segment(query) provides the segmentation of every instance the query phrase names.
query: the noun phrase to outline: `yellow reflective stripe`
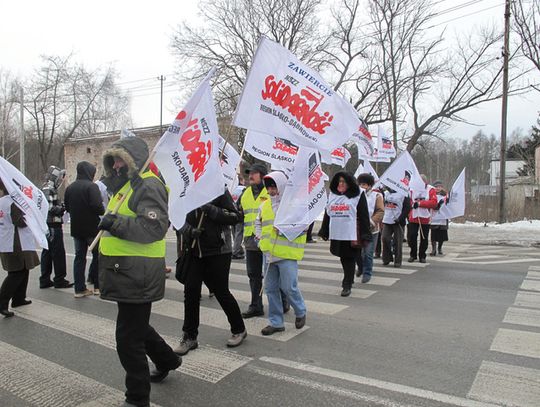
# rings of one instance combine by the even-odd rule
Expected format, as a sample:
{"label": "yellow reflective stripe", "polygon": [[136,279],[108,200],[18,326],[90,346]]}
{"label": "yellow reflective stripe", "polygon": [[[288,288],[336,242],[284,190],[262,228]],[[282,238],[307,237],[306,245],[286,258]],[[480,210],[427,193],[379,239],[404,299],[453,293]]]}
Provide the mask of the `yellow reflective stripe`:
{"label": "yellow reflective stripe", "polygon": [[246,209],[248,210],[244,210],[244,214],[249,214],[256,213],[257,211],[257,209]]}
{"label": "yellow reflective stripe", "polygon": [[300,243],[295,243],[295,241],[290,241],[286,238],[279,236],[277,238],[272,239],[272,244],[275,244],[279,246],[283,246],[295,248],[301,248],[305,247],[305,245]]}

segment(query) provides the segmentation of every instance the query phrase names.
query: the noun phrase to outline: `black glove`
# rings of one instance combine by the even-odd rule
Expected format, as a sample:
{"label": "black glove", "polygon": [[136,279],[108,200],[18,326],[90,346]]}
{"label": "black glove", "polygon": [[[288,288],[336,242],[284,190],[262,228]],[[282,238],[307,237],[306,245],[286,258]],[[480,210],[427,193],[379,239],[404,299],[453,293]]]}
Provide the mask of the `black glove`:
{"label": "black glove", "polygon": [[204,231],[204,228],[192,228],[190,231],[191,236],[193,239],[197,239],[201,236]]}
{"label": "black glove", "polygon": [[413,209],[417,209],[419,207],[419,203],[418,202],[414,202],[413,207]]}
{"label": "black glove", "polygon": [[450,195],[451,194],[447,195],[446,199],[446,203],[447,205],[450,201]]}
{"label": "black glove", "polygon": [[436,208],[438,210],[441,208],[444,203],[444,201],[442,198],[441,201],[440,199]]}
{"label": "black glove", "polygon": [[130,180],[131,186],[133,190],[134,191],[140,187],[143,183],[143,180],[137,172]]}
{"label": "black glove", "polygon": [[117,219],[117,215],[108,213],[110,214],[108,214],[104,215],[100,222],[97,229],[101,230],[110,231],[114,223]]}

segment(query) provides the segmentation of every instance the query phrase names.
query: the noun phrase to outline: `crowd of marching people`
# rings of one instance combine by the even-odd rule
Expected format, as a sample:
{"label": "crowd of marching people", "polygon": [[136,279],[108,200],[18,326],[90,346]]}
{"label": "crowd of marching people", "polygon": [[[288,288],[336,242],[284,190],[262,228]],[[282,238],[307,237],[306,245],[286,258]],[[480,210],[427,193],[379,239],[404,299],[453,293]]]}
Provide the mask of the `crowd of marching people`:
{"label": "crowd of marching people", "polygon": [[[15,315],[10,309],[31,304],[26,295],[30,269],[41,264],[39,288],[72,288],[76,299],[97,295],[118,305],[116,332],[117,354],[126,373],[126,405],[149,406],[150,383],[161,381],[182,363],[182,356],[198,347],[201,291],[203,282],[220,305],[230,325],[231,337],[225,342],[228,347],[240,346],[248,335],[244,319],[267,315],[268,325],[261,330],[262,335],[271,335],[285,330],[284,315],[292,309],[295,316],[295,329],[302,329],[306,322],[307,310],[298,279],[299,263],[303,258],[306,242],[316,242],[311,235],[313,223],[292,241],[280,233],[274,224],[288,176],[282,171],[270,171],[261,163],[252,164],[244,175],[247,182],[230,192],[226,188],[220,196],[187,214],[185,225],[177,231],[177,252],[176,277],[184,286],[184,314],[179,343],[173,348],[165,342],[149,322],[153,302],[164,299],[166,271],[165,257],[166,251],[165,236],[170,227],[168,212],[168,188],[155,165],[140,173],[149,157],[148,147],[141,138],[122,138],[103,154],[104,175],[95,183],[96,167],[87,161],[78,163],[76,180],[67,187],[62,200],[59,191],[66,177],[65,170],[52,166],[47,173],[42,192],[48,201],[48,249],[42,250],[40,260],[24,215],[11,198],[4,185],[0,185],[0,260],[8,274],[0,289],[0,312],[5,318]],[[341,297],[349,297],[356,277],[367,284],[373,275],[373,258],[382,257],[382,264],[401,268],[405,226],[410,254],[407,262],[426,262],[428,239],[431,234],[432,256],[442,255],[443,242],[448,240],[448,220],[437,213],[448,197],[440,180],[430,185],[423,176],[424,188],[413,192],[407,197],[377,183],[372,174],[362,172],[357,178],[345,171],[339,171],[329,181],[329,195],[318,236],[329,243],[330,254],[339,257],[343,270]],[[251,291],[251,302],[243,312],[229,288],[231,259],[244,260]],[[74,242],[73,283],[67,279],[63,224],[66,212],[70,219],[70,232]],[[101,230],[99,244],[92,249],[92,260],[86,273],[87,252]],[[149,370],[147,356],[152,360],[156,368]]]}

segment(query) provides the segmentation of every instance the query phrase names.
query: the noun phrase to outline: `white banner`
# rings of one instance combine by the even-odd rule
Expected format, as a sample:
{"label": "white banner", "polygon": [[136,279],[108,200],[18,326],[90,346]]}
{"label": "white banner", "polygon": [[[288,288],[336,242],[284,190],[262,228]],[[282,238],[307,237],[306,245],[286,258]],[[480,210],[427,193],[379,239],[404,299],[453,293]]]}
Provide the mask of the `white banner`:
{"label": "white banner", "polygon": [[327,201],[327,196],[324,182],[325,178],[317,150],[306,147],[301,147],[296,160],[293,172],[287,183],[279,208],[277,212],[274,224],[279,231],[291,241],[300,236],[317,217],[324,211]]}
{"label": "white banner", "polygon": [[230,143],[227,143],[223,137],[219,136],[220,161],[225,183],[230,191],[231,191],[235,188],[238,181],[237,171],[241,158],[239,154]]}
{"label": "white banner", "polygon": [[[374,150],[373,157],[369,159],[375,162],[391,162],[391,161],[390,157],[380,156],[378,153],[378,148],[375,148]],[[378,144],[378,141],[377,142]]]}
{"label": "white banner", "polygon": [[374,178],[375,182],[379,181],[379,178],[375,170],[367,159],[363,159],[363,164],[360,164],[354,175],[356,179],[360,174],[365,173],[371,174]]}
{"label": "white banner", "polygon": [[404,151],[389,167],[380,178],[380,182],[395,191],[405,196],[409,196],[409,190],[421,190],[426,188],[422,180],[412,157],[408,151]]}
{"label": "white banner", "polygon": [[283,170],[287,173],[291,172],[294,165],[294,162],[299,150],[299,146],[286,139],[251,130],[248,131],[244,141],[244,151],[248,152],[254,157],[266,162],[270,163],[272,169],[277,170]]}
{"label": "white banner", "polygon": [[338,165],[344,168],[347,163],[351,157],[350,152],[346,148],[342,146],[335,149],[329,154],[325,153],[321,154],[322,161],[327,164],[333,164]]}
{"label": "white banner", "polygon": [[378,128],[378,142],[377,147],[378,153],[378,157],[391,158],[396,157],[396,151],[391,138],[383,129],[380,125]]}
{"label": "white banner", "polygon": [[331,86],[325,82],[319,74],[296,58],[291,52],[279,44],[263,37],[260,41],[238,104],[233,121],[234,126],[280,136],[294,143],[322,150],[331,151],[347,142],[360,125],[357,113],[350,103],[334,92]]}
{"label": "white banner", "polygon": [[462,216],[465,214],[466,199],[465,194],[465,168],[464,168],[454,183],[451,190],[449,195],[448,202],[441,207],[439,211],[442,217],[443,215],[445,219],[450,219]]}
{"label": "white banner", "polygon": [[42,191],[31,182],[16,168],[10,163],[2,157],[0,157],[0,177],[7,191],[14,202],[21,210],[24,214],[26,223],[39,246],[48,250],[48,244],[46,236],[48,232],[48,227],[46,222],[49,206],[47,199]]}
{"label": "white banner", "polygon": [[184,225],[186,215],[192,210],[197,208],[219,196],[224,193],[224,178],[219,159],[219,132],[211,90],[210,81],[215,69],[212,69],[180,112],[155,147],[155,156],[154,161],[170,189],[169,200],[169,215],[171,222],[177,230]]}
{"label": "white banner", "polygon": [[357,146],[358,150],[358,156],[361,158],[372,158],[375,152],[375,147],[373,141],[373,137],[369,131],[367,126],[364,121],[360,119],[361,124],[360,125],[357,132],[353,133],[351,138]]}

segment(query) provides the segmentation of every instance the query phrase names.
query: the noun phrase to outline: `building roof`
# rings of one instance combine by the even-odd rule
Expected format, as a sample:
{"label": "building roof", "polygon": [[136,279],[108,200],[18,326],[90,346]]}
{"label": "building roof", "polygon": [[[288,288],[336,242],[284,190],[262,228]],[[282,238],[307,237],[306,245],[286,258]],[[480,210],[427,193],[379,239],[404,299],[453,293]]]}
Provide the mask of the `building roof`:
{"label": "building roof", "polygon": [[[82,142],[86,142],[94,140],[104,140],[114,138],[119,138],[121,131],[120,129],[106,132],[97,133],[91,136],[83,137],[71,138],[66,141],[66,144],[76,144]],[[158,124],[157,126],[152,126],[129,129],[139,137],[144,138],[159,135],[161,135],[161,128]],[[163,129],[166,129],[170,124],[163,124]]]}

